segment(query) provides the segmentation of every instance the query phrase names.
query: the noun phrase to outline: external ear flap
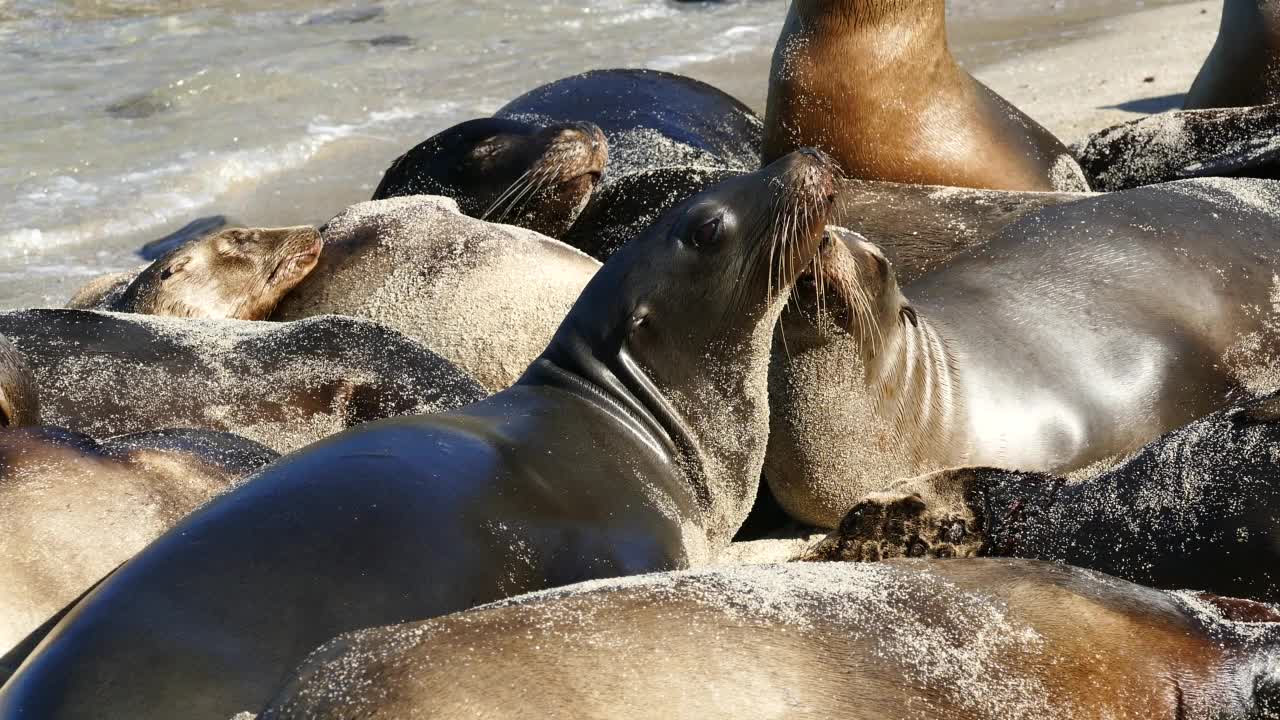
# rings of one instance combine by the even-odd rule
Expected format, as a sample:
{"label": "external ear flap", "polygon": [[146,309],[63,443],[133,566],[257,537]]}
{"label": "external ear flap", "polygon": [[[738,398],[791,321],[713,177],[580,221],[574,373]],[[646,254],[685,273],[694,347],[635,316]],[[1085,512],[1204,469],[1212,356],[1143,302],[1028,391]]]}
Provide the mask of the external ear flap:
{"label": "external ear flap", "polygon": [[190,260],[190,256],[183,255],[173,261],[166,267],[162,270],[159,277],[162,282],[167,279],[183,270]]}
{"label": "external ear flap", "polygon": [[904,323],[909,321],[913,327],[918,327],[918,317],[916,312],[911,305],[907,304],[900,308],[899,314],[901,319]]}

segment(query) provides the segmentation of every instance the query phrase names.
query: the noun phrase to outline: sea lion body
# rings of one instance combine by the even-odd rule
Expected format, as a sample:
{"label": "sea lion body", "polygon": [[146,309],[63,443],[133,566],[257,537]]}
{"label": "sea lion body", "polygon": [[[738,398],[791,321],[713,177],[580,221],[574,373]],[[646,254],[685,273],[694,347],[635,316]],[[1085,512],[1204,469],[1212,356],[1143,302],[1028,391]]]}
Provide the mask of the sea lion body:
{"label": "sea lion body", "polygon": [[753,111],[735,98],[706,83],[671,73],[644,69],[610,69],[590,71],[541,86],[509,102],[495,113],[495,117],[540,123],[557,122],[591,122],[602,130],[609,143],[609,159],[604,182],[636,172],[674,165],[698,165],[753,171],[761,166],[759,150],[763,123]]}
{"label": "sea lion body", "polygon": [[47,426],[21,428],[0,433],[0,522],[6,533],[5,552],[0,553],[0,653],[7,651],[84,591],[200,505],[232,487],[235,482],[278,457],[276,452],[237,436],[209,431],[171,430],[134,434],[98,442],[85,435]]}
{"label": "sea lion body", "polygon": [[1241,107],[1280,102],[1280,4],[1274,0],[1225,0],[1219,33],[1215,44],[1193,83],[1184,104],[1186,109]]}
{"label": "sea lion body", "polygon": [[450,199],[437,197],[405,197],[353,205],[325,226],[325,249],[318,268],[280,304],[272,319],[291,320],[334,314],[370,319],[406,334],[460,367],[493,393],[510,386],[546,346],[572,305],[601,264],[560,242],[527,230],[477,221],[462,214]]}
{"label": "sea lion body", "polygon": [[1275,705],[1280,614],[1263,605],[1156,591],[1080,569],[1026,561],[977,560],[962,563],[906,561],[879,565],[791,564],[691,571],[596,582],[544,592],[429,621],[359,632],[336,639],[314,654],[263,714],[260,720],[333,720],[354,717],[474,718],[484,717],[611,718],[712,720],[748,717],[846,718],[856,720],[1059,718],[1156,720],[1264,718]]}
{"label": "sea lion body", "polygon": [[848,177],[910,183],[1011,190],[1088,191],[1088,184],[1067,149],[1053,135],[963,70],[947,49],[944,0],[793,0],[773,58],[764,133],[763,160],[767,162],[800,146],[812,145],[835,157]]}
{"label": "sea lion body", "polygon": [[341,632],[452,612],[506,596],[581,580],[684,567],[725,546],[751,507],[763,458],[768,408],[765,382],[772,331],[794,279],[816,251],[835,190],[828,160],[799,152],[758,173],[718,186],[664,217],[645,237],[627,246],[593,279],[547,349],[514,387],[454,412],[369,423],[287,457],[186,519],[108,579],[61,622],[0,692],[0,717],[24,713],[45,717],[223,718],[265,705],[281,678],[317,646]]}
{"label": "sea lion body", "polygon": [[394,331],[354,318],[324,317],[285,324],[167,318],[70,310],[34,310],[0,313],[0,329],[27,357],[40,389],[43,421],[101,438],[174,426],[236,433],[282,452],[294,449],[361,422],[391,416],[449,409],[483,397],[483,391],[458,368]]}
{"label": "sea lion body", "polygon": [[823,256],[827,307],[845,313],[846,334],[829,325],[824,336],[801,312],[784,315],[772,381],[773,430],[766,474],[774,493],[793,518],[831,528],[858,499],[899,479],[950,467],[976,465],[1064,473],[1104,459],[1132,453],[1161,434],[1249,395],[1277,387],[1272,359],[1280,345],[1275,269],[1280,258],[1280,185],[1265,180],[1192,180],[1093,197],[1025,214],[987,244],[956,256],[948,265],[899,290],[879,251],[858,240],[847,257]]}
{"label": "sea lion body", "polygon": [[417,195],[439,195],[454,198],[462,212],[473,217],[516,225],[554,237],[563,234],[585,206],[605,170],[609,152],[607,140],[598,127],[586,122],[555,122],[535,123],[502,118],[481,118],[461,123],[433,136],[396,159],[388,169],[371,200]]}
{"label": "sea lion body", "polygon": [[1273,395],[1216,412],[1159,438],[1116,467],[1079,482],[1051,475],[984,468],[948,470],[903,482],[858,503],[832,535],[811,555],[816,558],[861,560],[901,555],[966,556],[975,554],[1052,560],[1106,572],[1139,583],[1167,589],[1190,588],[1271,602],[1280,601],[1280,557],[1272,539],[1280,532],[1276,519],[1280,500],[1276,457],[1280,455],[1280,396]]}
{"label": "sea lion body", "polygon": [[1152,184],[1199,177],[1250,177],[1275,179],[1280,176],[1280,104],[1253,107],[1174,111],[1138,119],[1096,132],[1072,149],[1095,190],[1111,192]]}

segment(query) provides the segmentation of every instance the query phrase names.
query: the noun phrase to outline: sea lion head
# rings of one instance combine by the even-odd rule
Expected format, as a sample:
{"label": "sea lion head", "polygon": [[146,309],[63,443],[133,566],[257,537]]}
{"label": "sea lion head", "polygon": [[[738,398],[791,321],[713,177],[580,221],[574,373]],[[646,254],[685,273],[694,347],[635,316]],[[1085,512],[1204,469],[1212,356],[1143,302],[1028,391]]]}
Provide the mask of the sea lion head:
{"label": "sea lion head", "polygon": [[628,404],[689,471],[691,487],[701,503],[711,543],[726,542],[741,523],[754,500],[768,429],[767,377],[773,328],[795,281],[817,252],[836,195],[837,167],[821,152],[806,149],[792,153],[756,172],[727,180],[685,201],[615,253],[590,282],[557,333],[543,358],[591,380]]}
{"label": "sea lion head", "polygon": [[788,313],[797,316],[787,323],[788,330],[796,326],[796,320],[808,327],[821,328],[826,320],[834,322],[837,327],[857,337],[864,351],[874,356],[897,324],[918,322],[915,311],[901,292],[891,265],[880,248],[866,240],[862,235],[840,227],[831,226],[826,229],[819,252],[797,284],[795,307],[799,313]]}
{"label": "sea lion head", "polygon": [[107,310],[182,317],[253,320],[266,319],[280,300],[316,267],[323,244],[320,234],[310,225],[272,229],[232,228],[215,233],[171,251],[146,268]]}
{"label": "sea lion head", "polygon": [[565,123],[542,126],[510,119],[488,118],[464,122],[432,137],[396,160],[388,170],[372,199],[421,194],[442,195],[455,199],[465,214],[482,219],[525,227],[555,238],[566,232],[591,196],[603,174],[608,158],[608,141],[599,127],[590,123]]}
{"label": "sea lion head", "polygon": [[35,425],[39,425],[40,419],[37,386],[34,375],[24,355],[4,336],[0,335],[0,428],[8,428]]}

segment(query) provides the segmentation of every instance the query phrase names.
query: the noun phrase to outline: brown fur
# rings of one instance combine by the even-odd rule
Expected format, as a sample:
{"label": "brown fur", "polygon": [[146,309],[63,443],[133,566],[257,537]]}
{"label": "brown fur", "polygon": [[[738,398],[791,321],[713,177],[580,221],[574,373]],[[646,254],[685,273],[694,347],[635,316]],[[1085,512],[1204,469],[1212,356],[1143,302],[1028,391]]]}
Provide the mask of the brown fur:
{"label": "brown fur", "polygon": [[1065,147],[1050,133],[959,67],[947,47],[943,0],[794,0],[773,57],[762,160],[766,163],[800,146],[814,146],[832,155],[850,178],[1011,190],[1088,190],[1087,181]]}
{"label": "brown fur", "polygon": [[1225,0],[1218,38],[1188,93],[1184,107],[1188,109],[1239,107],[1267,104],[1280,101],[1280,0]]}
{"label": "brown fur", "polygon": [[221,231],[173,250],[142,271],[121,294],[105,296],[95,309],[166,316],[217,319],[265,320],[282,298],[307,276],[317,264],[322,246],[319,233],[309,225],[277,229],[253,229],[235,228]]}

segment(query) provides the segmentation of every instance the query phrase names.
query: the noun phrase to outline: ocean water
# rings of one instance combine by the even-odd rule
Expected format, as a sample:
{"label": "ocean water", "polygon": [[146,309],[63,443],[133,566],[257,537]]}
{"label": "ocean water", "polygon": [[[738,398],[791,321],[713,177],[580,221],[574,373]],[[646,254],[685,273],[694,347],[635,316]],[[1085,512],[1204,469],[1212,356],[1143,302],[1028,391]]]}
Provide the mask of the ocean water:
{"label": "ocean water", "polygon": [[[456,122],[489,114],[506,101],[537,85],[592,68],[647,67],[688,74],[718,86],[763,110],[770,55],[787,7],[785,0],[685,3],[662,0],[378,0],[353,4],[305,0],[0,0],[0,147],[0,308],[61,305],[88,277],[137,266],[136,247],[203,215],[221,213],[249,226],[322,222],[350,203],[368,198],[387,165],[408,147]],[[1069,41],[1093,20],[1172,0],[954,0],[948,4],[953,51],[970,67],[1050,43]]]}

